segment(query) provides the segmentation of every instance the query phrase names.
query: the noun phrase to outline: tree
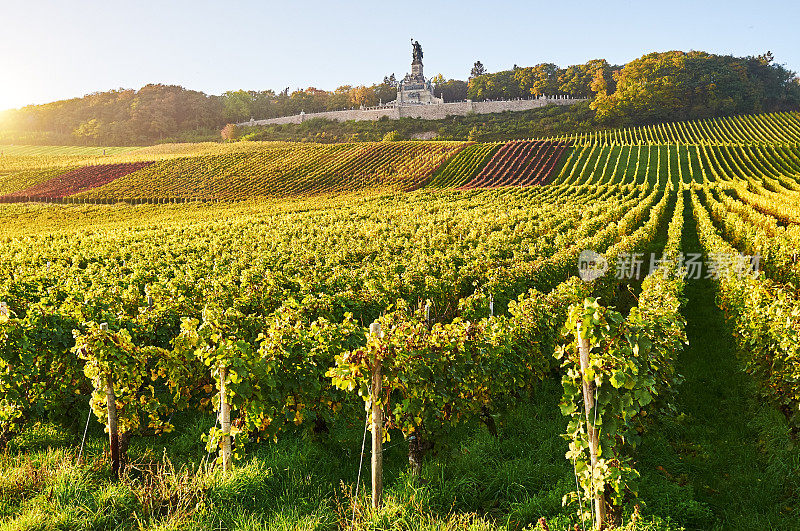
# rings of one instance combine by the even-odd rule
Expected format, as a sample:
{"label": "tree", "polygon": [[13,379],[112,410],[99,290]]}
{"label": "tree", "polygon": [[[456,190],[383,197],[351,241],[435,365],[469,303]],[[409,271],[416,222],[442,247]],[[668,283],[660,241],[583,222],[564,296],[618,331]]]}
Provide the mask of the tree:
{"label": "tree", "polygon": [[83,141],[85,143],[91,143],[97,140],[100,135],[101,123],[96,119],[91,119],[81,123],[73,132],[73,136],[78,139]]}
{"label": "tree", "polygon": [[235,140],[237,136],[237,127],[234,123],[229,123],[222,129],[221,134],[222,139],[228,141]]}
{"label": "tree", "polygon": [[475,77],[470,77],[467,94],[469,99],[479,101],[487,99],[491,97],[495,88],[493,76],[487,75],[483,75]]}
{"label": "tree", "polygon": [[235,122],[239,122],[247,120],[253,116],[252,109],[252,105],[255,97],[252,93],[242,90],[230,91],[224,93],[223,104],[226,121]]}
{"label": "tree", "polygon": [[476,77],[470,79],[468,91],[468,96],[474,100],[497,99],[511,99],[520,97],[519,85],[515,79],[513,71],[502,71],[492,74],[486,74]]}
{"label": "tree", "polygon": [[329,95],[327,105],[328,110],[338,110],[350,107],[351,105],[349,94],[353,87],[349,85],[345,85],[337,88]]}
{"label": "tree", "polygon": [[514,73],[514,77],[517,82],[521,92],[538,96],[544,94],[553,95],[559,93],[559,76],[562,72],[557,65],[550,63],[543,63],[533,67],[525,68],[520,68]]}
{"label": "tree", "polygon": [[379,102],[386,103],[395,100],[397,97],[397,83],[394,79],[394,73],[390,78],[385,78],[383,83],[372,87]]}
{"label": "tree", "polygon": [[431,80],[435,87],[434,89],[434,93],[437,97],[441,97],[446,102],[462,101],[467,98],[468,90],[468,84],[461,80],[446,80],[442,74],[439,74]]}
{"label": "tree", "polygon": [[774,56],[771,51],[768,51],[764,54],[760,55],[756,58],[758,62],[764,66],[770,66],[774,61]]}
{"label": "tree", "polygon": [[359,86],[349,90],[349,100],[353,105],[358,106],[371,107],[377,105],[378,99],[373,88],[364,86]]}
{"label": "tree", "polygon": [[613,91],[595,76],[592,87],[598,94],[591,108],[597,111],[596,120],[606,123],[652,123],[668,120],[679,120],[745,113],[792,109],[800,105],[800,96],[793,81],[795,74],[779,65],[770,64],[770,56],[740,58],[697,52],[670,51],[645,55],[627,64],[615,76],[616,86]]}
{"label": "tree", "polygon": [[608,92],[608,83],[606,79],[602,70],[596,70],[590,86],[591,90],[599,95],[606,95]]}
{"label": "tree", "polygon": [[562,71],[558,79],[559,87],[559,91],[578,98],[588,98],[593,96],[596,91],[593,91],[592,86],[596,79],[599,71],[601,72],[608,92],[614,92],[613,69],[605,59],[595,59],[581,65],[573,65]]}
{"label": "tree", "polygon": [[471,71],[470,78],[473,78],[481,76],[485,74],[486,73],[484,65],[479,61],[476,61],[473,66]]}

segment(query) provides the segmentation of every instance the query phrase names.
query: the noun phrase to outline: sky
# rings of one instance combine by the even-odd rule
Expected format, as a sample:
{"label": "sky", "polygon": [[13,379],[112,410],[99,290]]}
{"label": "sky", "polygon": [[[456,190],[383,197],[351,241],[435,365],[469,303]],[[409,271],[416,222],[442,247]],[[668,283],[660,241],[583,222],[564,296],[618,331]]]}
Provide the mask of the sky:
{"label": "sky", "polygon": [[449,78],[466,79],[474,62],[479,59],[490,72],[551,61],[563,67],[603,57],[613,64],[623,64],[651,51],[696,50],[740,56],[757,55],[771,49],[778,63],[800,72],[800,3],[794,0],[626,1],[447,1],[423,0],[387,2],[323,1],[151,0],[124,1],[24,1],[0,0],[0,110],[64,99],[117,88],[138,88],[149,83],[175,84],[212,94],[238,89],[257,90],[313,87],[330,90],[342,85],[372,85],[393,72],[400,78],[410,69],[412,36],[424,49],[425,75],[431,77],[440,73]]}

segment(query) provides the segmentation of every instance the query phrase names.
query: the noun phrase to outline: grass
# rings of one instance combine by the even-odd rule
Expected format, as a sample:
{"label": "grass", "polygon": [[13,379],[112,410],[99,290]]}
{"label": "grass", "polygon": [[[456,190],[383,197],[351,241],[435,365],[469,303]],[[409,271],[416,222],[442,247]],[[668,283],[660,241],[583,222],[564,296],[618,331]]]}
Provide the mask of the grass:
{"label": "grass", "polygon": [[[562,507],[561,499],[573,486],[574,476],[564,457],[566,442],[561,436],[566,426],[557,406],[562,391],[556,378],[545,381],[529,398],[498,419],[499,437],[494,437],[480,424],[459,430],[426,459],[420,478],[408,475],[406,445],[397,433],[385,452],[385,508],[378,513],[369,509],[369,457],[367,449],[358,498],[355,494],[361,445],[360,421],[353,419],[351,426],[337,426],[328,434],[314,439],[288,435],[275,444],[249,445],[246,458],[227,476],[203,467],[204,452],[198,436],[214,420],[199,415],[181,420],[174,435],[157,439],[135,438],[131,448],[132,463],[119,482],[111,481],[105,455],[106,440],[94,421],[83,466],[75,463],[77,441],[72,435],[61,435],[46,424],[31,428],[23,441],[15,441],[0,459],[0,529],[143,529],[332,530],[336,529],[381,530],[532,530],[541,517],[546,517],[550,529],[572,530],[576,522],[572,507]],[[672,529],[657,518],[647,520],[636,529]]]}
{"label": "grass", "polygon": [[[678,371],[686,378],[678,395],[677,417],[664,417],[649,432],[639,452],[640,469],[644,471],[642,493],[652,514],[668,516],[688,529],[741,530],[800,529],[800,480],[800,454],[782,415],[759,401],[754,381],[741,368],[729,328],[715,302],[714,286],[707,278],[687,282],[685,313],[689,345],[678,361]],[[701,252],[693,220],[689,209],[684,230],[685,252]],[[674,497],[679,494],[690,497],[689,503]],[[655,492],[669,495],[656,496]]]}

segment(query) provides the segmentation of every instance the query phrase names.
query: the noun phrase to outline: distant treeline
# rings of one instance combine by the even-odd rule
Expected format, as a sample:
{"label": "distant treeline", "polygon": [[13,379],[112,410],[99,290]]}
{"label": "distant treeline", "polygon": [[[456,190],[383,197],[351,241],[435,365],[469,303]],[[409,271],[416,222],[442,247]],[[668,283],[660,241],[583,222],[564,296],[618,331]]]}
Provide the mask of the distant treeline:
{"label": "distant treeline", "polygon": [[220,132],[225,124],[245,121],[251,118],[266,118],[297,114],[375,105],[395,99],[397,90],[390,85],[388,76],[386,82],[368,87],[340,87],[331,92],[310,88],[290,92],[288,88],[278,93],[271,91],[230,91],[218,96],[210,95],[173,85],[150,84],[138,90],[124,89],[93,93],[82,97],[40,105],[35,105],[0,113],[0,143],[112,145],[139,145],[175,141],[221,140]]}
{"label": "distant treeline", "polygon": [[[704,53],[675,51],[648,54],[623,66],[612,66],[603,58],[563,68],[547,63],[488,74],[477,62],[468,81],[434,77],[435,91],[447,101],[526,98],[541,95],[566,95],[592,99],[591,107],[552,113],[565,119],[552,129],[598,127],[654,123],[664,121],[800,108],[800,85],[795,73],[775,63],[772,54],[741,58]],[[148,85],[138,90],[115,90],[42,105],[30,106],[0,114],[0,143],[126,145],[219,139],[223,125],[257,119],[375,105],[396,99],[395,74],[372,86],[342,86],[331,92],[312,88],[293,91],[232,91],[216,96],[169,85]],[[251,137],[297,139],[317,141],[374,139],[391,126],[372,123],[343,125],[317,120],[296,126],[266,127]],[[458,138],[483,134],[481,124],[497,123],[497,118],[484,117],[441,121],[442,136]],[[544,128],[520,126],[515,118],[506,116],[510,127],[494,127],[492,135]],[[420,126],[407,126],[409,135]]]}

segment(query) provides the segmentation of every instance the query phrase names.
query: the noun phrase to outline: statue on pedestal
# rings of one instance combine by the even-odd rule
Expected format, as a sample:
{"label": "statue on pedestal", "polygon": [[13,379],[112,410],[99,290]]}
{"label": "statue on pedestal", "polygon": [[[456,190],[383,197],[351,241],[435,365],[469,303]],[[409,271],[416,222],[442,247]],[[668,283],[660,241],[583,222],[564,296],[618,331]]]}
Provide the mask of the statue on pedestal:
{"label": "statue on pedestal", "polygon": [[412,55],[413,53],[413,60],[412,64],[422,64],[423,53],[422,48],[418,41],[414,41],[412,37],[411,41],[413,50]]}
{"label": "statue on pedestal", "polygon": [[413,61],[411,67],[411,73],[407,73],[405,77],[398,83],[397,90],[397,99],[389,105],[398,106],[432,104],[439,104],[444,103],[442,98],[437,98],[434,93],[434,89],[432,83],[425,78],[423,68],[423,51],[420,43],[411,38]]}

